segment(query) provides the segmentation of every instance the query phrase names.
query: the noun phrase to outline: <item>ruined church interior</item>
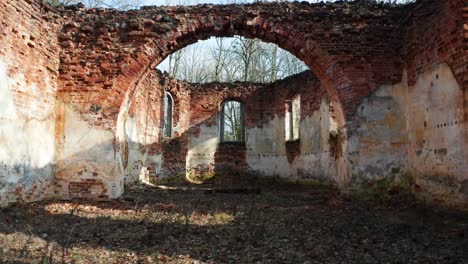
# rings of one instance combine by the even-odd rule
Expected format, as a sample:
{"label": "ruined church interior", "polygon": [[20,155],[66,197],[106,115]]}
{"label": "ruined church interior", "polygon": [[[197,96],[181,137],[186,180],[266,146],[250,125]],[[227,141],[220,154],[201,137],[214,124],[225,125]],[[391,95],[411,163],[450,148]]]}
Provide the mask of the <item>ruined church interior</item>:
{"label": "ruined church interior", "polygon": [[[368,0],[292,2],[284,1],[217,4],[139,6],[135,8],[116,8],[63,1],[20,0],[0,1],[0,263],[467,263],[468,241],[468,6],[465,0],[418,0],[401,3]],[[256,63],[270,69],[268,73],[248,69],[251,57],[236,50],[240,67],[231,62],[196,68],[207,73],[198,79],[194,68],[186,68],[185,79],[174,75],[178,52],[190,48],[196,63],[208,56],[221,57],[224,45],[215,52],[203,54],[197,43],[224,41],[232,48],[248,48],[250,44],[282,51]],[[298,62],[279,69],[278,53]]]}

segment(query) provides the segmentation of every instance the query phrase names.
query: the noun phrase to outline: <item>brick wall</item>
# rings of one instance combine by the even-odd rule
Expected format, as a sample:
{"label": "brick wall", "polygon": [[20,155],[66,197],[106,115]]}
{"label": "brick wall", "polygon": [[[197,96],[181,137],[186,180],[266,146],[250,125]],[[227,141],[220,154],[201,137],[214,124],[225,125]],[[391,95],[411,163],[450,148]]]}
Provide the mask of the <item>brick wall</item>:
{"label": "brick wall", "polygon": [[466,1],[450,0],[444,1],[426,0],[416,4],[405,24],[405,43],[403,53],[407,70],[407,93],[402,108],[406,113],[408,124],[407,130],[409,142],[407,151],[408,169],[413,177],[413,191],[420,198],[432,204],[442,204],[468,208],[468,166],[466,162],[468,155],[468,101],[468,54],[467,49],[468,11]]}
{"label": "brick wall", "polygon": [[408,71],[408,80],[411,86],[415,83],[418,75],[430,69],[435,65],[445,62],[451,67],[458,81],[463,87],[467,88],[468,83],[468,78],[466,74],[468,68],[466,61],[467,56],[466,49],[466,14],[467,10],[465,1],[455,0],[448,0],[444,1],[432,0],[419,1],[415,6],[404,23],[404,47],[403,51],[404,61]]}
{"label": "brick wall", "polygon": [[401,78],[402,68],[400,26],[401,21],[411,9],[363,2],[355,3],[338,2],[310,4],[304,3],[258,3],[250,5],[205,5],[186,7],[151,7],[129,12],[122,12],[114,10],[92,9],[76,6],[60,9],[61,14],[66,20],[60,36],[60,44],[62,48],[61,60],[60,97],[85,112],[93,105],[98,105],[100,110],[92,115],[84,115],[88,122],[109,128],[115,127],[119,107],[127,91],[129,95],[153,68],[169,54],[199,40],[214,36],[232,36],[236,34],[276,43],[304,61],[319,78],[332,99],[341,102],[346,115],[351,115],[356,105],[380,85],[398,82]]}
{"label": "brick wall", "polygon": [[404,72],[402,82],[389,86],[382,86],[373,94],[364,100],[353,117],[347,120],[348,156],[348,188],[370,193],[384,193],[389,190],[410,190],[419,198],[431,204],[440,204],[467,208],[468,166],[466,162],[468,141],[466,81],[467,75],[466,50],[466,1],[452,0],[443,1],[427,0],[415,2],[406,18],[402,19],[402,29]]}
{"label": "brick wall", "polygon": [[[162,132],[163,122],[163,91],[170,91],[174,98],[174,127],[177,128],[172,139],[164,139],[161,135],[149,142],[141,140],[139,144],[129,147],[129,153],[126,157],[133,156],[129,166],[129,178],[136,179],[143,166],[151,181],[160,177],[172,177],[187,174],[189,178],[197,180],[208,178],[227,170],[238,173],[269,174],[256,167],[256,160],[267,156],[270,160],[266,163],[272,163],[271,158],[282,159],[290,170],[276,175],[287,177],[297,176],[303,162],[302,156],[328,153],[328,130],[330,114],[328,110],[328,98],[315,77],[308,71],[271,84],[237,83],[225,83],[191,84],[173,79],[160,73],[154,72],[143,83],[134,96],[129,113],[129,119],[141,119],[145,122],[131,121],[132,127],[126,131],[135,131],[138,135],[133,137],[135,143],[148,129]],[[219,143],[219,113],[222,102],[233,99],[242,102],[245,106],[245,119],[246,143]],[[304,123],[302,134],[304,142],[298,144],[297,149],[299,158],[295,160],[288,159],[286,151],[285,122],[286,102],[298,94],[302,95],[301,116]],[[257,130],[278,130],[278,135],[261,136]],[[324,128],[314,131],[313,139],[308,137],[310,125]],[[300,177],[313,177],[314,172],[302,170]],[[317,120],[327,119],[325,123],[318,122],[311,124],[309,119],[315,114]],[[327,112],[320,113],[325,103]],[[268,151],[260,150],[268,144]],[[150,113],[145,112],[150,108]]]}
{"label": "brick wall", "polygon": [[[434,200],[466,200],[468,182],[465,161],[468,138],[467,54],[465,49],[467,36],[465,0],[421,0],[405,7],[394,7],[362,1],[355,3],[261,3],[234,6],[150,7],[134,11],[86,9],[81,5],[53,9],[37,0],[18,0],[0,2],[0,204],[23,200],[37,200],[55,195],[63,198],[76,197],[110,198],[119,196],[123,190],[123,180],[151,179],[187,173],[198,174],[214,174],[219,167],[239,166],[251,173],[299,178],[320,178],[337,182],[336,175],[368,178],[389,173],[403,174],[401,167],[418,176],[418,191],[435,196]],[[304,61],[321,82],[305,74],[270,85],[239,83],[186,84],[154,72],[153,68],[169,54],[199,40],[214,36],[231,36],[236,34],[274,42]],[[246,145],[238,148],[235,144],[218,147],[218,114],[222,100],[234,98],[246,104]],[[301,140],[285,145],[285,100],[297,93],[301,93]],[[162,138],[163,92],[168,90],[175,99],[174,138],[166,141]],[[330,146],[331,115],[348,134],[332,136],[343,144]],[[125,131],[119,131],[118,117],[124,122]],[[374,165],[386,163],[380,170]],[[352,150],[346,150],[346,144],[352,145]]]}
{"label": "brick wall", "polygon": [[464,124],[465,129],[464,136],[464,140],[468,143],[468,54],[467,50],[468,30],[468,8],[465,0],[451,0],[443,1],[430,0],[419,3],[405,23],[405,41],[404,50],[405,63],[408,70],[408,84],[413,85],[417,82],[417,77],[425,72],[433,70],[438,64],[447,63],[463,91],[464,105],[458,110],[463,112],[463,119],[459,121]]}
{"label": "brick wall", "polygon": [[56,35],[60,27],[59,17],[51,11],[49,6],[36,1],[17,0],[19,1],[0,1],[0,8],[0,206],[6,204],[17,201],[29,201],[40,200],[53,195],[53,168],[55,151],[54,146],[54,132],[55,128],[54,113],[59,64],[59,47]]}

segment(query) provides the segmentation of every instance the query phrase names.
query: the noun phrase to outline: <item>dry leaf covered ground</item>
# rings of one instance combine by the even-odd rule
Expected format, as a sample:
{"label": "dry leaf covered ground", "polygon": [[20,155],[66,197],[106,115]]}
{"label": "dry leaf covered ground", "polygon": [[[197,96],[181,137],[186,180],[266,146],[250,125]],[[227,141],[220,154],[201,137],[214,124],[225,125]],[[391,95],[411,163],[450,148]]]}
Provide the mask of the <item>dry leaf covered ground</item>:
{"label": "dry leaf covered ground", "polygon": [[164,189],[146,186],[136,186],[129,189],[122,199],[108,202],[74,201],[52,201],[13,206],[0,210],[0,263],[468,263],[468,213],[431,209],[411,203],[381,204],[350,200],[329,189],[292,186],[285,186],[280,188],[262,187],[261,193],[221,193],[185,186]]}

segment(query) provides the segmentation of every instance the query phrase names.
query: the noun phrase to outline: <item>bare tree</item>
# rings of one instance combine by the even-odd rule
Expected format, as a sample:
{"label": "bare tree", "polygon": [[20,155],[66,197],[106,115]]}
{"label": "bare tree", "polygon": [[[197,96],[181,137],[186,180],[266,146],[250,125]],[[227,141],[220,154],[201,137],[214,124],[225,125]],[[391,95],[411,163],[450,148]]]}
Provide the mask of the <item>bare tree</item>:
{"label": "bare tree", "polygon": [[181,58],[179,68],[179,78],[194,83],[201,83],[209,81],[210,68],[204,67],[206,60],[202,60],[203,56],[199,57],[200,53],[196,47],[190,46],[186,48],[183,58]]}
{"label": "bare tree", "polygon": [[258,41],[254,39],[250,39],[238,36],[234,40],[233,52],[234,54],[242,64],[242,68],[243,72],[241,77],[243,81],[252,81],[253,77],[253,70],[257,62],[256,57],[258,58],[258,53],[262,51]]}
{"label": "bare tree", "polygon": [[103,7],[106,8],[114,8],[122,10],[125,10],[137,8],[143,4],[143,0],[47,0],[50,4],[55,5],[68,5],[80,3],[80,2],[84,4],[86,7],[91,8]]}
{"label": "bare tree", "polygon": [[249,39],[238,36],[234,38],[215,38],[214,44],[210,48],[203,47],[203,42],[194,44],[175,53],[170,56],[164,65],[171,76],[191,82],[209,82],[213,81],[224,82],[241,81],[265,83],[269,83],[293,74],[301,72],[307,69],[304,63],[288,52],[271,43],[265,43],[257,39]]}
{"label": "bare tree", "polygon": [[168,73],[169,71],[170,76],[179,76],[179,68],[181,59],[184,53],[185,49],[182,49],[175,52],[168,57],[169,63],[169,68]]}
{"label": "bare tree", "polygon": [[61,5],[59,4],[68,5],[75,4],[79,2],[80,1],[72,0],[48,0],[45,2],[47,2],[55,6],[56,5]]}
{"label": "bare tree", "polygon": [[211,55],[214,62],[214,69],[212,77],[212,81],[220,81],[222,77],[223,71],[223,67],[224,69],[228,59],[228,55],[229,55],[224,46],[224,39],[222,38],[216,38],[216,47],[211,50]]}
{"label": "bare tree", "polygon": [[234,101],[228,101],[223,104],[224,110],[223,109],[224,117],[224,141],[242,141],[243,137],[242,136],[242,122],[241,118],[242,106],[240,102]]}

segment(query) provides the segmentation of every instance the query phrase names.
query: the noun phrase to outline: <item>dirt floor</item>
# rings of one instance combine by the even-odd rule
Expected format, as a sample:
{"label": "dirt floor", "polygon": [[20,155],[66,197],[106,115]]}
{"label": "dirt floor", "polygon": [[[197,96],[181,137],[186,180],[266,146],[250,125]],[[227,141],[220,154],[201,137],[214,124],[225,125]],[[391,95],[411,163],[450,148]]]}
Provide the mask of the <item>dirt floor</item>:
{"label": "dirt floor", "polygon": [[363,202],[348,199],[329,189],[293,186],[278,188],[262,187],[260,194],[256,189],[251,193],[221,193],[185,186],[166,188],[138,186],[129,189],[122,199],[108,202],[74,201],[53,201],[14,206],[0,210],[0,263],[425,263],[468,263],[468,213],[431,209],[409,202],[388,204]]}

